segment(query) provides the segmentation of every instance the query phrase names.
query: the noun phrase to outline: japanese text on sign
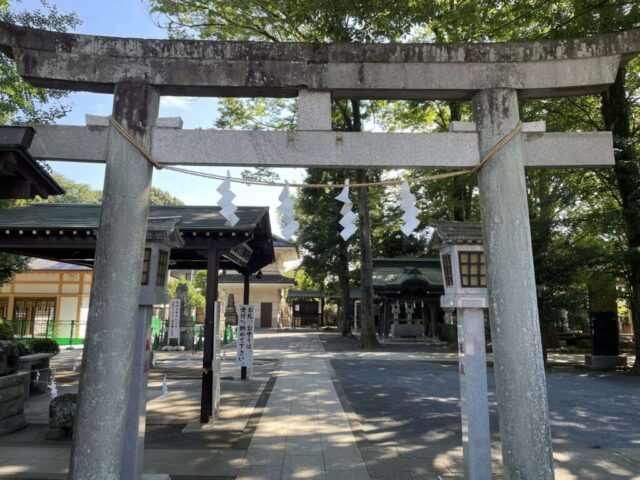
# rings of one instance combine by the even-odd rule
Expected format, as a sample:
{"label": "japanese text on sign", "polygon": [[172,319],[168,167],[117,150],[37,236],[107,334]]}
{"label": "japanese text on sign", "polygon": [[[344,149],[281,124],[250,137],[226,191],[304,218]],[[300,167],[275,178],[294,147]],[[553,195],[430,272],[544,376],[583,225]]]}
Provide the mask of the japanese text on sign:
{"label": "japanese text on sign", "polygon": [[244,367],[251,367],[253,358],[254,338],[255,305],[240,305],[237,336],[237,353],[236,360],[239,366]]}
{"label": "japanese text on sign", "polygon": [[170,302],[169,325],[168,332],[168,337],[171,339],[175,338],[176,339],[180,339],[180,313],[181,303],[180,299],[172,299]]}

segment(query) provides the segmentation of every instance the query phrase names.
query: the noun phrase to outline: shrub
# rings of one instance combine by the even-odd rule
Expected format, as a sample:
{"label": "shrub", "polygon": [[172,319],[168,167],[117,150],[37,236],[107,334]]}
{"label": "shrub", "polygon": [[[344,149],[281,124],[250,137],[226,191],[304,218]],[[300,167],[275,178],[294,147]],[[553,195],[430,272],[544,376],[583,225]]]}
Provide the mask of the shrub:
{"label": "shrub", "polygon": [[33,353],[52,353],[57,354],[60,350],[58,344],[54,340],[46,338],[34,338],[29,342]]}
{"label": "shrub", "polygon": [[18,341],[17,344],[20,354],[20,356],[23,356],[33,354],[33,350],[29,344],[23,341]]}
{"label": "shrub", "polygon": [[0,319],[0,340],[11,341],[15,340],[14,339],[14,334],[12,326],[9,322],[3,319]]}

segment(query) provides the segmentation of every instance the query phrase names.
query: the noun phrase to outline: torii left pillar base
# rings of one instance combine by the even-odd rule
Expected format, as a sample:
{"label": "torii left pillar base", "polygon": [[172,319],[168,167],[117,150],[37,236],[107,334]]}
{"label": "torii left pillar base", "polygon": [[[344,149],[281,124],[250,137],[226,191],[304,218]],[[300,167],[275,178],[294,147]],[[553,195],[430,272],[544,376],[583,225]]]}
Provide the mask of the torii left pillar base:
{"label": "torii left pillar base", "polygon": [[[122,478],[123,451],[137,446],[125,444],[125,427],[132,380],[132,360],[136,343],[136,328],[152,174],[151,164],[111,126],[110,130],[100,223],[96,249],[94,273],[82,366],[70,464],[70,478],[76,480],[117,480]],[[146,147],[150,147],[152,130],[158,114],[159,96],[157,90],[146,83],[137,81],[117,82],[114,93],[113,116]]]}

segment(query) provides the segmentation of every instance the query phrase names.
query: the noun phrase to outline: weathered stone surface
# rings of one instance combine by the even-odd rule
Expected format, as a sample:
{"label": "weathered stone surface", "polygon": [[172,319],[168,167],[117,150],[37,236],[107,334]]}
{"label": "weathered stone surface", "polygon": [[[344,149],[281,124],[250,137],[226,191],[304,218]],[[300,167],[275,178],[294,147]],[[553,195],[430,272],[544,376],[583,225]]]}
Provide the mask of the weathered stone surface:
{"label": "weathered stone surface", "polygon": [[65,430],[70,437],[71,432],[72,432],[76,408],[77,398],[77,394],[65,394],[55,398],[50,402],[49,411],[49,427],[53,429],[58,429]]}
{"label": "weathered stone surface", "polygon": [[0,420],[2,420],[22,414],[24,411],[24,402],[22,396],[20,397],[9,401],[0,403]]}
{"label": "weathered stone surface", "polygon": [[[506,479],[553,480],[554,476],[551,436],[538,313],[524,164],[525,150],[521,136],[517,135],[483,166],[478,175],[483,237],[487,267],[490,320],[495,366],[494,371],[500,423],[500,435]],[[487,151],[509,132],[519,121],[517,91],[505,89],[493,89],[479,92],[473,101],[474,119],[478,126],[481,151]]]}
{"label": "weathered stone surface", "polygon": [[[0,387],[0,405],[4,404],[5,402],[9,402],[19,398],[24,398],[24,390],[23,381],[14,385],[4,387]],[[7,376],[2,378],[8,378]]]}
{"label": "weathered stone surface", "polygon": [[224,316],[224,320],[226,325],[238,325],[238,317],[237,310],[235,304],[235,299],[233,294],[229,294],[227,303],[225,309]]}
{"label": "weathered stone surface", "polygon": [[[94,274],[81,374],[72,452],[70,463],[70,477],[76,479],[116,480],[120,478],[124,450],[133,446],[125,444],[125,427],[132,380],[134,349],[143,342],[136,337],[138,318],[138,305],[152,175],[152,167],[131,144],[114,131],[109,137],[108,153],[99,234],[96,244]],[[158,92],[146,83],[129,81],[118,84],[114,98],[113,116],[144,145],[149,146],[152,126],[157,118],[159,102]]]}
{"label": "weathered stone surface", "polygon": [[0,378],[0,437],[26,427],[26,421],[24,413],[24,401],[23,397],[24,385],[28,382],[29,376],[29,372],[18,372]]}
{"label": "weathered stone surface", "polygon": [[296,96],[301,88],[329,91],[333,98],[430,99],[469,99],[480,89],[496,87],[517,88],[521,97],[544,97],[558,95],[596,93],[613,82],[622,56],[627,60],[640,52],[640,30],[570,39],[492,44],[320,44],[200,41],[190,40],[152,40],[57,33],[6,24],[0,26],[0,51],[16,59],[20,74],[37,86],[112,93],[117,82],[134,78],[144,79],[165,95],[232,96]]}
{"label": "weathered stone surface", "polygon": [[297,130],[321,130],[332,131],[331,118],[331,94],[328,92],[313,92],[306,90],[301,90],[299,94],[298,103],[298,107]]}
{"label": "weathered stone surface", "polygon": [[20,359],[18,346],[14,343],[7,341],[0,341],[0,377],[8,375],[17,371],[19,364],[19,359]]}
{"label": "weathered stone surface", "polygon": [[8,375],[0,377],[0,390],[13,386],[17,385],[22,386],[26,381],[27,383],[30,373],[31,372],[19,372]]}
{"label": "weathered stone surface", "polygon": [[[181,129],[184,123],[182,117],[161,117],[156,120],[155,125],[158,128],[168,128]],[[85,114],[85,125],[92,127],[109,127],[109,117],[99,115]]]}
{"label": "weathered stone surface", "polygon": [[0,420],[0,437],[19,430],[26,428],[27,424],[26,419],[24,413],[20,413],[20,414],[7,418]]}
{"label": "weathered stone surface", "polygon": [[[31,378],[32,382],[29,387],[29,394],[43,394],[48,392],[48,383],[51,375],[50,364],[50,359],[55,355],[51,353],[38,353],[25,355],[20,357],[20,370],[27,371],[31,371]],[[35,381],[38,377],[38,372],[40,373],[39,380]]]}
{"label": "weathered stone surface", "polygon": [[[179,129],[154,128],[152,137],[151,152],[157,160],[168,165],[220,165],[322,168],[341,166],[376,168],[394,166],[398,168],[469,168],[478,164],[480,157],[477,132],[437,133],[377,133],[305,131],[290,132],[250,131],[225,131],[210,129]],[[547,133],[522,133],[526,153],[525,168],[592,168],[610,166],[614,164],[611,132]],[[37,133],[30,149],[31,156],[38,159],[62,160],[104,163],[107,157],[108,128],[104,127],[92,127],[49,125],[36,125]]]}

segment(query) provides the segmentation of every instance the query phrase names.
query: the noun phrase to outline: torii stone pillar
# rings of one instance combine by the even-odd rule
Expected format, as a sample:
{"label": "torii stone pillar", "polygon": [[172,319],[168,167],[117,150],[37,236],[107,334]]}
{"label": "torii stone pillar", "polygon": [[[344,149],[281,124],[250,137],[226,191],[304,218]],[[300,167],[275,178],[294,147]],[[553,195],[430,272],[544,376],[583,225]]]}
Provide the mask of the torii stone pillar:
{"label": "torii stone pillar", "polygon": [[[553,480],[554,474],[545,378],[538,314],[525,176],[523,147],[520,135],[516,136],[482,167],[478,177],[482,223],[488,278],[489,305],[503,460],[507,479],[522,480]],[[473,114],[478,128],[480,152],[484,154],[514,128],[519,120],[517,91],[513,89],[492,89],[481,91],[473,97]]]}
{"label": "torii stone pillar", "polygon": [[[111,126],[109,138],[100,226],[97,240],[94,272],[74,429],[70,466],[70,478],[77,480],[120,480],[124,448],[136,448],[125,444],[125,427],[132,375],[132,360],[136,343],[136,320],[138,306],[152,175],[152,165]],[[151,130],[157,117],[159,104],[159,93],[145,82],[126,81],[115,84],[113,116],[147,148],[151,143]]]}

